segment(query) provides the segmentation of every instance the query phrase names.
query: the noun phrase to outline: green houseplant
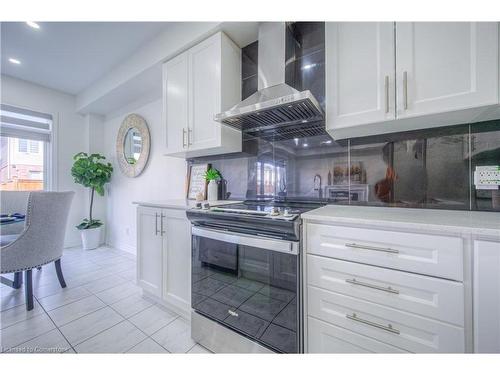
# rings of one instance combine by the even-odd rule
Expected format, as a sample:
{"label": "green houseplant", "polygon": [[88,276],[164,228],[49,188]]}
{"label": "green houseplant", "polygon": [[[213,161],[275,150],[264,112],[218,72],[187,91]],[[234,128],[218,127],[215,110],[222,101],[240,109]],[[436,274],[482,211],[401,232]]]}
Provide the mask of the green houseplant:
{"label": "green houseplant", "polygon": [[205,180],[208,181],[208,195],[207,200],[210,201],[216,201],[218,198],[218,186],[217,182],[221,177],[220,173],[217,169],[211,168],[209,169],[208,169],[204,176]]}
{"label": "green houseplant", "polygon": [[80,231],[82,237],[83,247],[88,250],[95,248],[99,245],[100,237],[100,227],[104,224],[99,220],[92,217],[94,197],[95,192],[101,196],[104,196],[104,185],[110,181],[113,170],[112,164],[104,162],[105,157],[99,154],[89,154],[81,152],[74,156],[74,163],[71,170],[71,174],[75,182],[91,189],[91,195],[89,211],[89,217],[84,219],[77,227]]}

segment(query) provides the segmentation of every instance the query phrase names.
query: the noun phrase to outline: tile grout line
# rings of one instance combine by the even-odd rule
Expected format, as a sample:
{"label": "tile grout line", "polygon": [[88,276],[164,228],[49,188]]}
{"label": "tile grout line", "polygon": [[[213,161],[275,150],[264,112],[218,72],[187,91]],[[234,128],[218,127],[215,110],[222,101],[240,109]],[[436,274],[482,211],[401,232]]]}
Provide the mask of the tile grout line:
{"label": "tile grout line", "polygon": [[[106,306],[110,307],[112,309],[117,313],[122,316],[123,316],[123,318],[128,320],[130,318],[142,312],[151,307],[156,305],[156,303],[152,303],[151,305],[146,307],[135,313],[129,317],[127,317],[123,315],[117,309],[112,306],[113,305],[124,300],[124,299],[132,297],[133,295],[126,297],[125,298],[115,302],[112,304]],[[98,298],[100,297],[95,296]]]}
{"label": "tile grout line", "polygon": [[[169,322],[163,326],[156,330],[150,334],[146,333],[146,332],[131,321],[129,319],[138,314],[140,314],[138,313],[136,314],[135,314],[129,318],[126,318],[127,322],[128,321],[147,336],[150,337],[156,342],[151,336],[155,334],[162,329],[168,326],[176,320],[180,318],[180,316],[176,314],[177,316]],[[157,342],[159,345],[163,347],[162,345]]]}
{"label": "tile grout line", "polygon": [[[92,314],[105,308],[110,306],[105,305],[91,312],[85,314],[77,318],[65,323],[60,325],[56,324],[57,327],[63,327],[80,319]],[[47,313],[49,316],[51,315],[47,312]],[[80,300],[79,301],[75,301],[75,302],[79,302]],[[54,310],[49,310],[52,311]],[[67,306],[66,304],[65,306]],[[63,307],[62,305],[61,307]]]}
{"label": "tile grout line", "polygon": [[[71,344],[60,330],[56,323],[53,320],[45,309],[40,303],[36,296],[33,296],[34,300],[38,303],[43,311],[44,312],[40,314],[28,319],[21,321],[22,322],[32,319],[41,315],[44,314],[46,315],[55,327],[60,333],[66,341],[70,346],[72,348],[73,348]],[[44,332],[18,344],[13,347],[9,348],[9,350],[10,350],[28,342],[45,334],[52,331],[54,329],[50,329],[49,331]]]}
{"label": "tile grout line", "polygon": [[[133,325],[135,327],[147,337],[141,341],[143,341],[149,337],[168,352],[169,351],[165,348],[155,340],[142,330],[126,318],[124,318],[121,321],[91,336],[75,345],[75,347],[106,331],[126,321]],[[106,304],[106,306],[98,310],[105,309],[103,308],[107,307],[111,308],[114,311],[121,317],[123,316],[110,307],[112,306]],[[171,322],[164,326],[159,329],[161,329],[165,327],[171,323],[178,318],[178,317]],[[78,353],[74,347],[72,347],[75,352]],[[157,332],[156,330],[153,334]],[[79,319],[74,320],[75,321]]]}
{"label": "tile grout line", "polygon": [[[9,325],[9,327],[18,323],[41,316],[45,315],[53,325],[49,330],[45,332],[30,338],[9,348],[17,347],[48,333],[56,329],[61,335],[70,347],[65,352],[76,352],[76,347],[126,321],[129,324],[143,334],[145,337],[126,351],[129,351],[145,341],[149,338],[160,347],[165,350],[165,354],[171,352],[151,336],[159,331],[169,326],[180,318],[183,322],[184,319],[176,313],[169,310],[166,312],[173,316],[172,320],[149,334],[144,331],[130,320],[135,316],[154,306],[163,310],[163,306],[154,301],[144,299],[152,304],[151,305],[141,309],[128,317],[121,314],[116,307],[112,306],[128,298],[134,297],[139,294],[139,290],[133,292],[111,303],[107,302],[101,298],[97,294],[107,291],[113,288],[118,288],[116,293],[120,292],[119,287],[127,283],[136,287],[135,277],[132,279],[125,276],[134,273],[136,267],[126,265],[137,260],[122,255],[110,249],[105,249],[113,254],[109,257],[103,256],[108,261],[116,256],[117,262],[122,265],[119,271],[112,271],[108,273],[110,267],[104,266],[99,263],[97,259],[86,259],[83,253],[73,253],[68,261],[71,266],[66,268],[71,276],[76,280],[83,279],[84,283],[76,282],[73,286],[70,280],[69,290],[78,289],[89,294],[77,297],[75,300],[65,301],[60,305],[49,310],[42,304],[44,299],[51,297],[63,292],[65,289],[51,293],[51,286],[56,284],[51,281],[56,281],[45,277],[47,273],[40,275],[39,281],[44,285],[40,289],[46,288],[50,294],[41,297],[34,294],[34,298],[40,306],[40,313],[34,316]],[[109,307],[120,319],[120,321],[90,336],[78,343],[72,344],[62,331],[62,328],[102,309]],[[56,323],[49,312],[69,306],[92,296],[104,304],[102,306],[93,311],[61,324]],[[96,293],[86,287],[90,284],[102,279],[114,276],[118,277],[119,283]],[[95,279],[87,278],[85,272],[81,273],[79,268],[95,269]],[[185,353],[187,353],[195,347],[196,343],[194,341],[193,345],[189,345]],[[26,304],[25,303],[15,306],[11,306],[4,311],[6,311]],[[73,272],[80,276],[74,276]],[[110,294],[111,298],[115,294]],[[100,254],[106,254],[105,251]]]}
{"label": "tile grout line", "polygon": [[[151,339],[163,348],[169,353],[176,354],[171,352],[167,349],[167,348],[162,345],[152,337],[152,335],[158,332],[171,324],[175,321],[179,319],[182,320],[186,320],[181,317],[181,316],[177,314],[177,317],[170,322],[168,324],[154,332],[149,336]],[[193,341],[194,343],[184,354],[188,353],[194,346],[198,343]],[[189,328],[191,331],[191,327],[189,322]]]}
{"label": "tile grout line", "polygon": [[[91,295],[84,296],[71,301],[72,302],[65,303],[52,309],[46,311],[52,311],[57,309],[71,304],[75,302],[81,301],[83,299],[88,297],[93,294],[92,292],[82,286],[78,286],[77,288],[83,288]],[[38,296],[37,298],[35,294],[34,297],[35,298],[36,298],[39,304],[43,307],[42,303],[39,301],[52,296],[55,296],[57,293],[56,294],[49,296],[41,298],[38,301]],[[75,288],[73,289],[67,289],[70,290],[75,290],[76,288]],[[44,310],[45,311],[45,307]]]}
{"label": "tile grout line", "polygon": [[[93,335],[80,342],[74,345],[76,346],[72,348],[74,349],[76,353],[78,353],[75,348],[76,347],[91,339],[108,330],[120,324],[127,320],[125,319],[124,319],[119,322]],[[105,307],[110,307],[108,306],[107,306]]]}
{"label": "tile grout line", "polygon": [[35,299],[41,307],[42,309],[48,317],[52,322],[56,328],[62,336],[70,346],[71,349],[74,350],[73,346],[62,332],[59,327],[48,313],[40,302],[39,302],[37,297],[35,295],[34,297]]}
{"label": "tile grout line", "polygon": [[[139,345],[145,341],[149,339],[150,339],[161,347],[162,349],[166,350],[167,353],[164,354],[173,354],[157,342],[152,338],[151,337],[146,335],[146,338],[135,345],[131,348],[127,350],[128,351],[124,353],[129,353],[130,351],[131,350]],[[153,354],[151,353],[142,353],[145,354]],[[144,333],[142,330],[140,331]],[[132,324],[131,321],[130,323]]]}

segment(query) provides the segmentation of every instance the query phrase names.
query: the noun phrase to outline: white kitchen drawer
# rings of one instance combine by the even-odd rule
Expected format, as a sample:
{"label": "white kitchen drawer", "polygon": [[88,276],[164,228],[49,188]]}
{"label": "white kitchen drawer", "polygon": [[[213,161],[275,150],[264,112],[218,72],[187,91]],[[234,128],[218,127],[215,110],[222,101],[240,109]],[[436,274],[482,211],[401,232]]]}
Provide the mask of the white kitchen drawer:
{"label": "white kitchen drawer", "polygon": [[315,224],[306,224],[307,238],[306,249],[307,253],[385,267],[461,281],[463,280],[463,240],[459,237],[432,235],[342,226]]}
{"label": "white kitchen drawer", "polygon": [[310,285],[307,290],[308,315],[388,344],[410,352],[421,353],[431,353],[435,352],[448,353],[465,353],[465,339],[464,328],[411,314],[340,294],[327,291]]}
{"label": "white kitchen drawer", "polygon": [[307,340],[308,346],[308,353],[408,353],[400,349],[373,339],[322,321],[308,316],[308,336]]}
{"label": "white kitchen drawer", "polygon": [[307,283],[317,287],[359,298],[382,305],[439,320],[464,327],[464,288],[462,283],[373,266],[312,255],[307,255]]}

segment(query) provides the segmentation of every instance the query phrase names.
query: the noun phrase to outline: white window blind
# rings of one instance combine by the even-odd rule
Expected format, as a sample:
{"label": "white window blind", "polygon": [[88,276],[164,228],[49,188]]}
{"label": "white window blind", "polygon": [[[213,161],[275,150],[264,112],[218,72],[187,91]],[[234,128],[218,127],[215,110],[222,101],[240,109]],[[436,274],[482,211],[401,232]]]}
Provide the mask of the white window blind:
{"label": "white window blind", "polygon": [[19,138],[49,142],[51,138],[52,126],[53,119],[52,115],[43,113],[20,108],[10,105],[0,104],[0,136]]}

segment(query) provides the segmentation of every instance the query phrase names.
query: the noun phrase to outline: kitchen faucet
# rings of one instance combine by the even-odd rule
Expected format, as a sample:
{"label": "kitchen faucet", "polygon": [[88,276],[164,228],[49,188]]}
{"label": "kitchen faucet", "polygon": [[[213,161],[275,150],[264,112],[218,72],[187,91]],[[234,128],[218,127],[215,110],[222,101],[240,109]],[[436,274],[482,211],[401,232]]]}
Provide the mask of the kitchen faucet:
{"label": "kitchen faucet", "polygon": [[314,187],[314,191],[318,191],[318,197],[321,198],[322,198],[322,191],[321,176],[318,174],[317,173],[314,177],[313,183]]}

